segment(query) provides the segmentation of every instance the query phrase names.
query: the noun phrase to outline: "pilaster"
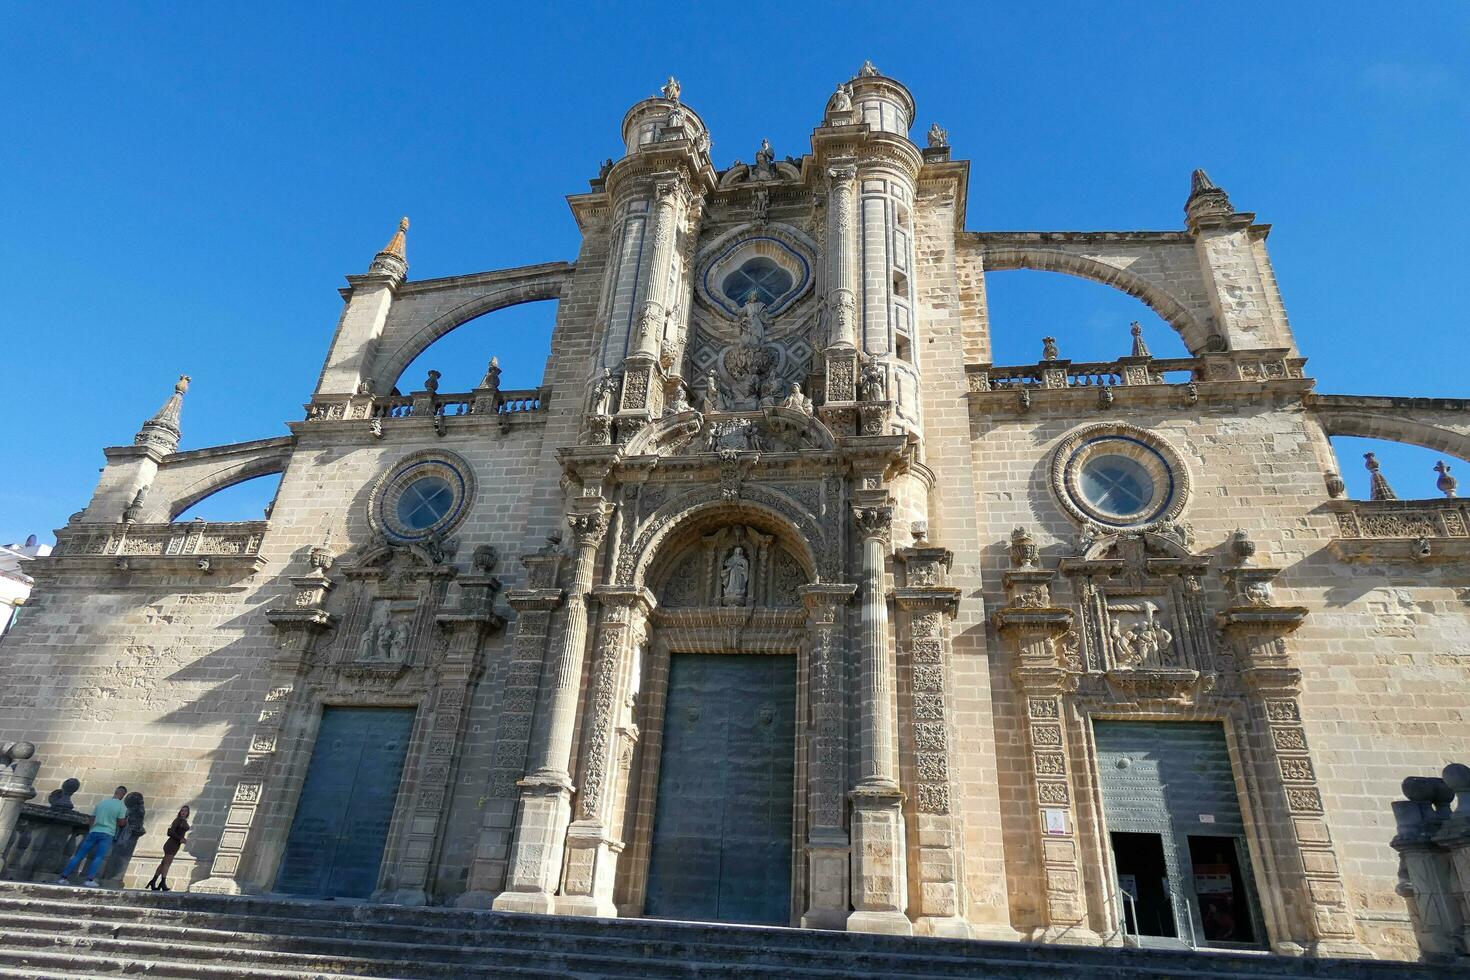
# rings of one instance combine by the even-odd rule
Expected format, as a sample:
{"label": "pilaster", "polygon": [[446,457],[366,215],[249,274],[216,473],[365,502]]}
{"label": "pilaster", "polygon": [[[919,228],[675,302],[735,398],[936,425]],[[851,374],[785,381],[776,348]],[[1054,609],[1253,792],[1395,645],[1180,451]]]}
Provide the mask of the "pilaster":
{"label": "pilaster", "polygon": [[1053,604],[1052,589],[1056,573],[1039,567],[1031,539],[1019,529],[1012,536],[1011,558],[1013,567],[1003,575],[1008,604],[994,613],[993,623],[1015,653],[1012,672],[1024,701],[1025,732],[1034,794],[1033,827],[1042,864],[1040,871],[1044,890],[1042,941],[1088,944],[1100,942],[1096,932],[1090,928],[1086,893],[1082,879],[1069,742],[1080,735],[1069,729],[1065,698],[1077,684],[1062,662],[1056,642],[1072,628],[1073,612]]}
{"label": "pilaster", "polygon": [[894,590],[895,603],[902,612],[900,641],[909,654],[908,713],[912,723],[914,761],[912,806],[915,832],[909,842],[919,879],[916,891],[916,932],[967,939],[971,933],[965,917],[963,852],[954,845],[962,833],[962,821],[956,810],[958,794],[952,791],[952,751],[950,695],[951,624],[960,604],[960,590],[947,584],[954,553],[946,549],[926,546],[904,549],[897,555],[904,568],[905,586]]}
{"label": "pilaster", "polygon": [[1280,569],[1242,566],[1224,572],[1233,603],[1217,615],[1217,623],[1235,651],[1245,689],[1248,723],[1242,737],[1250,746],[1264,811],[1260,824],[1272,850],[1279,881],[1273,892],[1279,905],[1280,928],[1273,937],[1273,947],[1281,953],[1347,957],[1369,956],[1359,940],[1324,809],[1300,708],[1301,673],[1291,655],[1285,637],[1298,628],[1308,613],[1307,608],[1274,605],[1271,583]]}

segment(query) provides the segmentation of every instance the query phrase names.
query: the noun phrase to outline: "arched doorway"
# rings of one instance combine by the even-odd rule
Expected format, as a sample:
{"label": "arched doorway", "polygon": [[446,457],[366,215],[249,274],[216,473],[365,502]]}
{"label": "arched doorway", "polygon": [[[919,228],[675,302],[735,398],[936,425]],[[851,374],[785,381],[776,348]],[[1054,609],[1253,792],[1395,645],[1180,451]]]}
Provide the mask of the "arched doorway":
{"label": "arched doorway", "polygon": [[800,749],[807,724],[804,695],[806,618],[800,590],[812,578],[804,562],[771,525],[753,521],[701,526],[667,543],[647,580],[658,601],[651,617],[643,662],[637,667],[642,740],[630,781],[633,800],[626,900],[648,917],[785,925],[798,922],[805,836],[805,755]]}

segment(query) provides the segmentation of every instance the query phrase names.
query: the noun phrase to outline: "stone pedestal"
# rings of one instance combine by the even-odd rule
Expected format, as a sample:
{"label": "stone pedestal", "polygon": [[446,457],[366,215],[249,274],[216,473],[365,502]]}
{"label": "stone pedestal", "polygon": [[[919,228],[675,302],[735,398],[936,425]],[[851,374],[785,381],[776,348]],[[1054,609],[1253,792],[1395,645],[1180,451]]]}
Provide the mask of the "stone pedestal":
{"label": "stone pedestal", "polygon": [[911,935],[914,927],[904,911],[907,895],[902,804],[903,796],[896,786],[869,785],[856,788],[850,795],[852,806],[852,912],[847,919],[848,931]]}
{"label": "stone pedestal", "polygon": [[1406,799],[1392,803],[1397,832],[1390,844],[1399,855],[1399,880],[1396,890],[1405,900],[1424,962],[1470,966],[1470,768],[1458,764],[1445,768],[1443,777],[1408,777],[1402,783]]}
{"label": "stone pedestal", "polygon": [[29,743],[22,742],[1,747],[0,764],[0,872],[4,869],[10,840],[19,818],[22,804],[36,796],[34,781],[39,769],[40,763],[30,758],[34,751],[34,746]]}

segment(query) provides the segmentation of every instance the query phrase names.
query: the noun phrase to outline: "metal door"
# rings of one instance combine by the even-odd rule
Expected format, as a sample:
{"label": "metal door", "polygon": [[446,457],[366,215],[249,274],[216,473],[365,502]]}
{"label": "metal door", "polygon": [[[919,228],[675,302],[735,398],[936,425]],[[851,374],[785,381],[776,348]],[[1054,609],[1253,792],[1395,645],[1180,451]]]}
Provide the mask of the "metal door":
{"label": "metal door", "polygon": [[[1161,837],[1168,880],[1163,884],[1173,903],[1178,938],[1193,945],[1260,945],[1260,920],[1247,853],[1244,826],[1223,726],[1218,723],[1094,722],[1100,785],[1109,834],[1149,834]],[[1230,866],[1238,882],[1238,908],[1240,944],[1207,942],[1196,885],[1201,875],[1212,883],[1231,879]],[[1236,841],[1234,859],[1221,875],[1215,865],[1197,870],[1191,857],[1191,837],[1196,854],[1202,853],[1202,840],[1221,838]],[[1211,851],[1213,862],[1219,862],[1218,846]],[[1210,900],[1216,906],[1224,901],[1218,895]]]}
{"label": "metal door", "polygon": [[673,654],[671,662],[644,914],[654,917],[784,925],[790,923],[795,739],[795,665],[791,656]]}
{"label": "metal door", "polygon": [[415,717],[415,709],[325,707],[306,777],[277,878],[276,891],[316,897],[370,898],[378,883],[380,866]]}

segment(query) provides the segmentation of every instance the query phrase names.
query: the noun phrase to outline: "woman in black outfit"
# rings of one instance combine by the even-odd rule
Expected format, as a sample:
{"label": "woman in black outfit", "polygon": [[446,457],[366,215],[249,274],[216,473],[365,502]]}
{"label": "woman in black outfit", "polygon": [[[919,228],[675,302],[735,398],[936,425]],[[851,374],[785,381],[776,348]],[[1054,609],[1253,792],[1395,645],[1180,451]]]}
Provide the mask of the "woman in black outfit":
{"label": "woman in black outfit", "polygon": [[159,865],[147,886],[151,890],[166,892],[170,891],[166,880],[171,864],[184,842],[190,827],[188,820],[190,810],[187,805],[180,808],[176,817],[167,830],[167,838],[163,847],[163,856]]}

